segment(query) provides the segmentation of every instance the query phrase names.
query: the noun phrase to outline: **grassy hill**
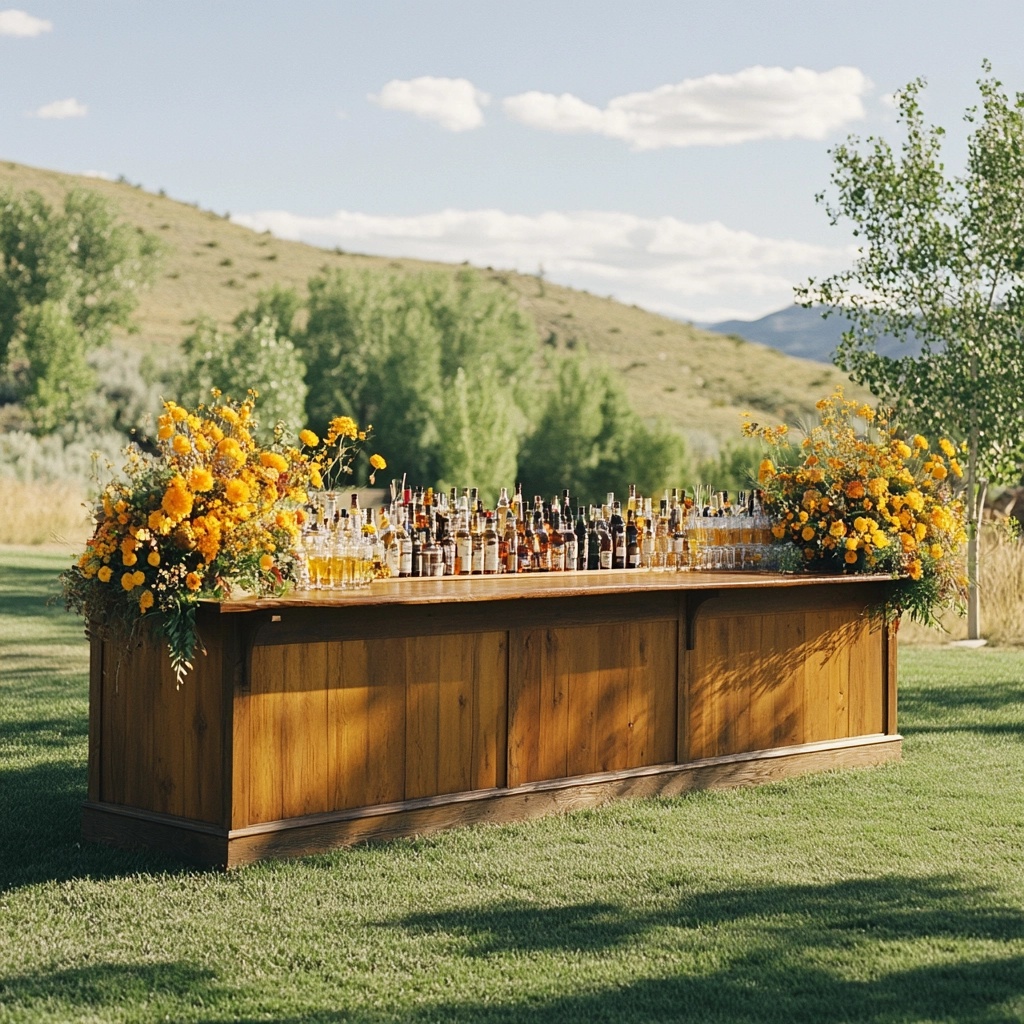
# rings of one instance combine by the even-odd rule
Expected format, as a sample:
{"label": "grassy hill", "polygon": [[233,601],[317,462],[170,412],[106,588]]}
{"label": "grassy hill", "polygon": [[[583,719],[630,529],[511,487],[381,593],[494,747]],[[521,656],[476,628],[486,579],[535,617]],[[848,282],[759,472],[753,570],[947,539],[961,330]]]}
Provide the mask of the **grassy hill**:
{"label": "grassy hill", "polygon": [[[813,402],[846,378],[832,366],[791,357],[769,347],[714,333],[605,298],[542,281],[536,277],[486,267],[479,272],[514,291],[535,320],[542,339],[555,350],[585,350],[618,373],[635,407],[647,419],[661,418],[684,434],[695,453],[710,453],[721,443],[736,440],[742,412],[788,420],[813,408]],[[125,182],[111,182],[0,162],[0,188],[34,189],[56,204],[70,187],[86,188],[104,196],[126,221],[158,236],[167,248],[158,279],[142,299],[137,315],[140,330],[131,343],[141,345],[177,345],[189,331],[189,322],[202,313],[225,325],[263,289],[275,284],[291,286],[303,294],[309,277],[331,268],[375,268],[413,272],[429,269],[456,272],[456,265],[356,255],[282,240],[232,224],[226,216],[140,189]]]}

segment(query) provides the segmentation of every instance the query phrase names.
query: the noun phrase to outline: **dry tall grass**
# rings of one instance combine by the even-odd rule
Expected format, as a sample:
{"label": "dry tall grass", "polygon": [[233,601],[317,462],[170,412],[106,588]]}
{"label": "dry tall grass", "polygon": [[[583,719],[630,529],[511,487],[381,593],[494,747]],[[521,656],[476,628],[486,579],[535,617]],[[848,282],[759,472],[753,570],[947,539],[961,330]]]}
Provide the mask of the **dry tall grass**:
{"label": "dry tall grass", "polygon": [[86,508],[84,491],[79,484],[27,482],[11,479],[0,479],[0,544],[19,545],[57,545],[71,549],[81,549],[91,532],[91,526]]}
{"label": "dry tall grass", "polygon": [[[980,563],[980,615],[981,635],[993,643],[1003,645],[1024,645],[1024,539],[1015,538],[999,523],[987,522],[983,525]],[[914,644],[937,644],[966,638],[966,620],[948,612],[942,619],[943,629],[928,630],[914,623],[904,623],[900,630],[900,642]]]}

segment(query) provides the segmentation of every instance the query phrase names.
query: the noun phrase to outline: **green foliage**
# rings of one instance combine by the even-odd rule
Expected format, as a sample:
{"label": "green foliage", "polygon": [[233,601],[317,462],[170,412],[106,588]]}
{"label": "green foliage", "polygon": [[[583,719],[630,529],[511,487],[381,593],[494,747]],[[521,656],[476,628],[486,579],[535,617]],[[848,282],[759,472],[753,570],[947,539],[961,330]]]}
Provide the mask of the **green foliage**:
{"label": "green foliage", "polygon": [[589,365],[581,356],[563,357],[554,367],[553,382],[534,428],[525,441],[520,457],[520,477],[527,492],[550,496],[567,487],[584,502],[601,501],[609,489],[624,494],[630,483],[635,483],[641,493],[651,494],[678,482],[684,456],[682,439],[664,427],[648,428],[635,417],[622,388],[606,368]]}
{"label": "green foliage", "polygon": [[701,482],[712,485],[715,490],[743,491],[757,485],[757,468],[761,456],[759,447],[754,442],[739,442],[721,447],[715,455],[700,459],[697,463],[691,483],[696,484]]}
{"label": "green foliage", "polygon": [[21,315],[21,347],[26,361],[24,403],[39,433],[48,433],[77,413],[94,386],[95,376],[86,361],[86,341],[64,307],[50,299],[27,309]]}
{"label": "green foliage", "polygon": [[[841,311],[854,322],[837,352],[837,363],[895,408],[909,429],[968,442],[970,481],[1019,479],[1024,458],[1024,387],[1024,280],[1022,183],[1024,179],[1024,93],[1010,101],[994,78],[980,80],[981,110],[969,110],[965,119],[973,125],[964,174],[948,177],[941,159],[942,127],[926,126],[918,100],[924,80],[913,81],[898,94],[897,107],[906,138],[898,154],[884,139],[870,138],[863,152],[856,137],[833,149],[835,201],[825,203],[831,222],[850,221],[860,247],[852,267],[821,281],[811,281],[797,293],[805,303],[823,302],[827,313]],[[920,355],[891,358],[877,354],[876,341],[887,332],[904,341],[912,331],[922,345]]]}
{"label": "green foliage", "polygon": [[336,271],[310,280],[307,329],[296,338],[308,365],[308,421],[321,422],[340,412],[372,427],[385,444],[388,463],[421,482],[472,482],[486,491],[515,478],[515,454],[526,427],[534,386],[537,343],[535,328],[505,291],[483,283],[476,273],[407,275]]}
{"label": "green foliage", "polygon": [[129,225],[119,222],[110,207],[97,195],[81,189],[67,192],[62,209],[54,209],[38,192],[31,191],[18,195],[7,189],[0,192],[0,368],[6,365],[13,347],[23,341],[28,317],[46,302],[59,307],[78,333],[86,350],[107,342],[114,327],[130,327],[139,289],[153,276],[159,246],[155,238]]}
{"label": "green foliage", "polygon": [[201,320],[193,333],[183,342],[186,364],[179,386],[179,400],[186,405],[196,405],[209,400],[212,388],[234,398],[243,397],[250,388],[259,394],[263,437],[270,437],[277,422],[284,422],[295,428],[304,422],[306,392],[306,366],[292,341],[278,332],[276,321],[268,316],[242,313],[236,322],[239,326],[230,334],[221,333],[210,320]]}

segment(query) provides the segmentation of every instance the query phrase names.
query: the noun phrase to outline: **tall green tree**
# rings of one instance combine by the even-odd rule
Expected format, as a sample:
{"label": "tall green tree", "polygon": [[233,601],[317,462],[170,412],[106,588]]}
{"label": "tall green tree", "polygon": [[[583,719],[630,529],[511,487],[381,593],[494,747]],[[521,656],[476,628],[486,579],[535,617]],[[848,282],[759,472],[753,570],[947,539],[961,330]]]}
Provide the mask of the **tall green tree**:
{"label": "tall green tree", "polygon": [[20,396],[33,411],[40,429],[48,429],[85,397],[93,378],[84,369],[84,354],[108,342],[115,327],[130,329],[140,289],[154,275],[159,245],[155,238],[119,220],[103,198],[83,190],[68,191],[61,208],[53,207],[35,191],[20,193],[4,190],[0,192],[0,372],[10,372],[12,362],[28,364],[27,391]]}
{"label": "tall green tree", "polygon": [[515,454],[526,431],[533,399],[537,342],[535,327],[504,290],[484,283],[475,271],[413,275],[339,271],[310,280],[307,328],[297,339],[308,366],[309,420],[315,424],[341,412],[363,424],[372,423],[389,463],[419,483],[470,482],[487,490],[515,478]]}
{"label": "tall green tree", "polygon": [[[919,100],[926,83],[917,78],[897,94],[896,105],[904,137],[898,152],[882,138],[850,139],[831,150],[833,197],[819,196],[833,224],[849,221],[859,246],[850,268],[796,290],[804,305],[823,304],[826,313],[842,311],[852,322],[835,356],[839,365],[896,411],[907,427],[967,443],[966,483],[970,523],[968,635],[980,637],[978,528],[987,484],[1020,478],[1024,456],[1024,93],[1009,98],[985,61],[980,87],[981,104],[968,110],[964,118],[971,127],[965,167],[961,174],[948,174],[940,156],[944,129],[926,124]],[[912,333],[921,345],[919,354],[887,357],[876,351],[879,338],[886,333],[905,341]]]}
{"label": "tall green tree", "polygon": [[648,427],[634,414],[623,389],[605,367],[589,365],[583,357],[576,355],[560,359],[553,369],[553,381],[545,397],[545,403],[520,453],[520,476],[528,492],[550,496],[567,487],[584,502],[601,501],[609,489],[622,494],[634,482],[641,493],[651,494],[679,482],[686,454],[681,437],[662,427]]}

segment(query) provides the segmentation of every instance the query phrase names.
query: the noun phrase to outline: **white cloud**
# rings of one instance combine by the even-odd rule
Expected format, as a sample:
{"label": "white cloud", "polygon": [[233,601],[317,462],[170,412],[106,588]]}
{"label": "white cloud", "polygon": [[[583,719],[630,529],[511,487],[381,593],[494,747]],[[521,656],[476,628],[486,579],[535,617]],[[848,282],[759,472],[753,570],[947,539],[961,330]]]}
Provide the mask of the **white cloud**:
{"label": "white cloud", "polygon": [[74,98],[54,101],[39,108],[30,115],[42,119],[65,119],[86,116],[88,109],[86,105],[79,102]]}
{"label": "white cloud", "polygon": [[385,84],[378,94],[371,94],[367,97],[385,109],[404,111],[437,123],[447,130],[458,132],[479,128],[484,122],[483,109],[490,101],[490,96],[478,89],[466,79],[424,76],[409,80],[392,80]]}
{"label": "white cloud", "polygon": [[53,26],[51,21],[35,17],[21,10],[15,9],[0,10],[0,36],[7,36],[23,38],[30,38],[52,30]]}
{"label": "white cloud", "polygon": [[792,286],[810,276],[837,269],[850,261],[849,251],[790,240],[761,237],[714,222],[693,225],[670,217],[646,218],[615,212],[548,212],[532,216],[489,210],[451,210],[412,216],[376,216],[342,210],[328,217],[306,217],[279,210],[235,216],[234,220],[257,231],[268,229],[280,237],[371,254],[456,263],[468,260],[471,264],[536,273],[541,264],[550,280],[686,319],[709,322],[735,317],[754,318],[793,302]]}
{"label": "white cloud", "polygon": [[823,73],[799,67],[792,69],[756,66],[731,74],[714,74],[614,98],[602,109],[567,93],[559,96],[533,91],[506,98],[502,107],[510,117],[531,127],[552,132],[598,134],[625,141],[638,150],[702,145],[719,146],[772,138],[799,138],[820,140],[847,123],[866,116],[861,98],[872,85],[859,68],[837,67]]}

